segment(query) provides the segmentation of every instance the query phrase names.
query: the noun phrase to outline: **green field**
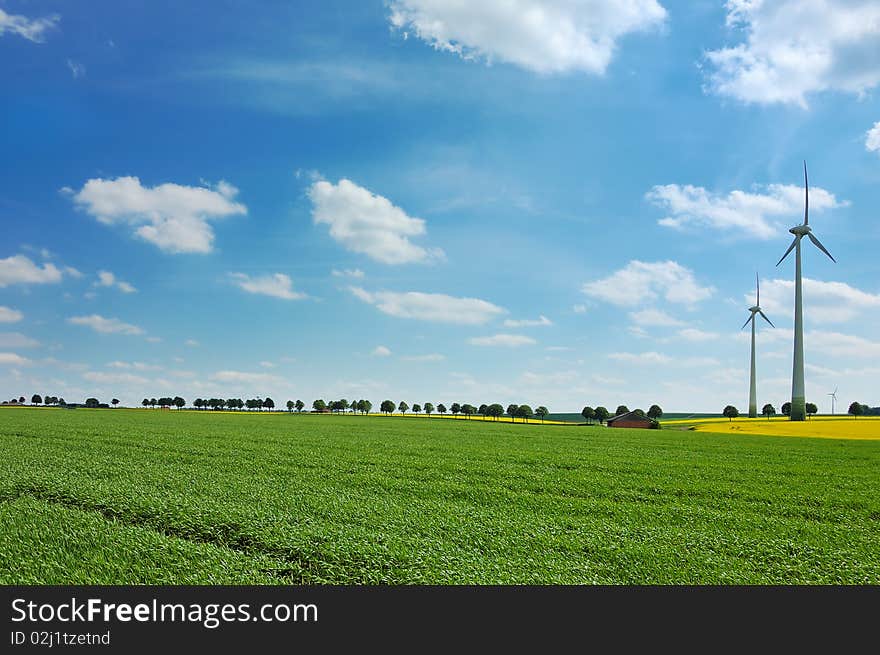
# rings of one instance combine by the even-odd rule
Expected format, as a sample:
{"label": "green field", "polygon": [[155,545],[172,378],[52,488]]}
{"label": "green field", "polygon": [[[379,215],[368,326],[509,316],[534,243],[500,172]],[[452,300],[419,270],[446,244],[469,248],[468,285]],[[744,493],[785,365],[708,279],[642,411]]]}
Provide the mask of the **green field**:
{"label": "green field", "polygon": [[0,410],[0,583],[308,584],[439,583],[880,583],[880,442],[710,434],[667,430],[636,430],[377,417],[269,415],[137,410],[74,410],[17,408]]}

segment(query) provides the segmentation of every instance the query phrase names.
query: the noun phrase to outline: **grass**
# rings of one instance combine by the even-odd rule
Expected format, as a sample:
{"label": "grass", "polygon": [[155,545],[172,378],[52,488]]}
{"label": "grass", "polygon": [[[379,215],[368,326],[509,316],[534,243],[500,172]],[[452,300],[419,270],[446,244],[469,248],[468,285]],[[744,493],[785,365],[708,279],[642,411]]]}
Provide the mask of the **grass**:
{"label": "grass", "polygon": [[880,584],[880,442],[570,426],[377,417],[268,415],[130,410],[44,410],[20,408],[0,412],[0,583],[189,584],[560,583],[815,583]]}

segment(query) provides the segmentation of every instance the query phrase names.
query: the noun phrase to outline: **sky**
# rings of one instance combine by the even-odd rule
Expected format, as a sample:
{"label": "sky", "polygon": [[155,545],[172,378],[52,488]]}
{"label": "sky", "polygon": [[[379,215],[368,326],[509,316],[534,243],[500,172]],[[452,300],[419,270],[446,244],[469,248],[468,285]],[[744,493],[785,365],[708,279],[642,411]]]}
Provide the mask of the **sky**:
{"label": "sky", "polygon": [[682,2],[667,0],[504,0],[270,1],[217,0],[185,2],[0,0],[0,398],[50,394],[78,403],[91,396],[135,406],[145,397],[272,397],[275,401],[349,398],[441,403],[524,403],[566,413],[590,406],[662,407],[666,412],[719,412],[726,404],[748,409],[749,333],[740,329],[755,301],[755,275],[761,278],[761,306],[776,328],[760,322],[757,335],[758,402],[779,408],[791,395],[794,258],[777,265],[803,215],[803,160],[810,167],[810,226],[838,263],[804,242],[806,396],[825,414],[837,388],[837,413],[854,401],[880,406],[880,265],[880,4],[857,0]]}

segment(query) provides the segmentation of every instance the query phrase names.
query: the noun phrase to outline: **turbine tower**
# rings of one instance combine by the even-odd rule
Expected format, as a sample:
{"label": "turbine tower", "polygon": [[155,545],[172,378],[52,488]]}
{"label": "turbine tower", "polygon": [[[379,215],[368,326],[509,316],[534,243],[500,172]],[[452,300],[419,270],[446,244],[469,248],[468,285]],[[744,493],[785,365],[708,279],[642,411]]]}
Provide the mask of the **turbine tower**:
{"label": "turbine tower", "polygon": [[836,396],[838,388],[836,387],[834,391],[834,392],[827,394],[831,397],[832,409],[832,415],[836,414],[835,413],[835,408]]}
{"label": "turbine tower", "polygon": [[756,333],[755,321],[756,315],[760,314],[770,326],[776,328],[763,312],[760,306],[760,293],[758,276],[756,272],[756,304],[749,309],[751,315],[743,325],[741,329],[746,327],[751,321],[751,355],[750,378],[749,413],[748,414],[749,418],[757,418],[756,378],[755,349],[755,331]]}
{"label": "turbine tower", "polygon": [[802,273],[801,258],[801,241],[804,236],[808,236],[812,243],[836,263],[833,257],[812,232],[808,222],[808,210],[809,202],[807,168],[804,160],[805,194],[805,207],[804,224],[795,226],[789,230],[794,236],[794,240],[777,264],[781,264],[793,249],[795,250],[795,314],[791,409],[790,420],[795,421],[804,421],[806,416],[805,405],[804,376],[803,341]]}

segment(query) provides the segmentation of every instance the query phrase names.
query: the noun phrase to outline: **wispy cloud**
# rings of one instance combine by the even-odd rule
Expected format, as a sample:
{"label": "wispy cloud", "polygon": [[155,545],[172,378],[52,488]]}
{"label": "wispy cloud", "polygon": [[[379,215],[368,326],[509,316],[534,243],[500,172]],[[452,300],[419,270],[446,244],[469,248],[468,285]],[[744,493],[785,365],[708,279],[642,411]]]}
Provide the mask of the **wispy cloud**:
{"label": "wispy cloud", "polygon": [[137,326],[123,322],[115,318],[106,318],[97,314],[86,316],[71,317],[67,319],[67,323],[89,327],[95,331],[102,334],[111,334],[140,335],[144,333],[143,329]]}
{"label": "wispy cloud", "polygon": [[374,305],[382,312],[395,317],[435,322],[468,325],[476,325],[483,324],[506,311],[502,308],[481,299],[463,297],[459,298],[441,294],[414,292],[391,292],[387,291],[369,292],[359,287],[349,287],[352,294],[364,302]]}
{"label": "wispy cloud", "polygon": [[286,300],[298,300],[306,298],[306,294],[293,290],[293,283],[290,277],[282,273],[278,273],[257,277],[252,277],[243,273],[229,273],[230,277],[236,285],[245,291],[254,294],[265,295]]}

